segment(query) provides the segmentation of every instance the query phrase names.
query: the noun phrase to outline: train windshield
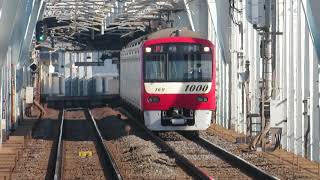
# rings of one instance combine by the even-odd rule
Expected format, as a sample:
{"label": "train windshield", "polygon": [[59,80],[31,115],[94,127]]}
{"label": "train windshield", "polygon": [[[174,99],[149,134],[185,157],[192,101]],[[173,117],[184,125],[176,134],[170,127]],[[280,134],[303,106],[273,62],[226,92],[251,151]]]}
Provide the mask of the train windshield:
{"label": "train windshield", "polygon": [[149,48],[145,54],[144,59],[144,78],[146,82],[166,81],[171,82],[189,82],[193,81],[210,82],[212,79],[212,53],[210,49],[197,44],[166,44],[164,45],[159,45],[148,47]]}

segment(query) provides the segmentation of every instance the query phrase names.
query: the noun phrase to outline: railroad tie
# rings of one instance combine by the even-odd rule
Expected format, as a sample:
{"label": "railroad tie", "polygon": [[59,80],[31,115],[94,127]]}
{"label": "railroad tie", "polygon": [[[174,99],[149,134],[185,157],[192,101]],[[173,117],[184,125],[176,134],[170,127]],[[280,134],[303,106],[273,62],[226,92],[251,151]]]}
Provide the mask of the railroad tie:
{"label": "railroad tie", "polygon": [[3,180],[11,180],[11,175],[13,168],[1,167],[0,165],[0,179]]}
{"label": "railroad tie", "polygon": [[16,165],[20,156],[22,155],[23,150],[25,147],[26,146],[24,136],[9,136],[9,138],[4,144],[0,144],[0,179],[6,180],[10,180],[12,172]]}

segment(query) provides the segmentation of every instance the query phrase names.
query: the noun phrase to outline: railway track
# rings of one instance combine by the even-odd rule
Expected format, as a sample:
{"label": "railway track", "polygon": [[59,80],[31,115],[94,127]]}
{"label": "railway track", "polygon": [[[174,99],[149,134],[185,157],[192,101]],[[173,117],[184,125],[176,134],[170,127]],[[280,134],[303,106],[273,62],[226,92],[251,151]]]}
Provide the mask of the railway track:
{"label": "railway track", "polygon": [[193,163],[183,156],[159,137],[152,132],[145,128],[145,126],[143,125],[127,111],[125,109],[121,108],[117,108],[120,112],[124,114],[130,119],[134,120],[134,122],[139,128],[144,130],[144,131],[150,138],[151,139],[159,146],[176,159],[176,163],[188,174],[192,176],[193,178],[198,179],[202,179],[206,180],[206,179],[210,180],[214,178],[211,177],[205,172],[194,165]]}
{"label": "railway track", "polygon": [[[54,180],[76,178],[78,176],[85,179],[122,179],[122,177],[115,162],[112,157],[110,152],[104,143],[99,129],[89,109],[65,109],[61,119],[60,132],[57,147],[56,159],[54,173]],[[72,113],[66,118],[65,119],[67,113]]]}
{"label": "railway track", "polygon": [[280,179],[276,177],[272,175],[271,175],[264,171],[260,169],[256,166],[252,164],[240,157],[231,153],[219,146],[215,144],[200,136],[199,137],[195,137],[195,138],[197,141],[199,143],[204,147],[213,152],[218,156],[222,158],[226,161],[233,165],[238,167],[241,170],[245,172],[251,176],[256,178],[259,179],[272,179],[276,180]]}
{"label": "railway track", "polygon": [[278,180],[280,179],[270,174],[259,168],[253,164],[234,154],[211,142],[203,137],[199,136],[189,136],[184,134],[183,136],[191,140],[209,151],[233,166],[236,167],[249,176],[254,178],[255,179],[265,179]]}
{"label": "railway track", "polygon": [[[124,109],[120,108],[119,110],[132,120],[134,120],[137,125],[141,127],[161,146],[168,151],[174,155],[178,163],[188,170],[192,175],[194,177],[202,179],[225,178],[248,179],[278,179],[278,178],[267,173],[261,169],[237,156],[210,142],[202,137],[188,136],[184,136],[184,141],[177,141],[175,140],[171,142],[166,140],[158,136],[149,130],[137,119],[132,116],[129,112]],[[188,146],[193,143],[201,147],[194,149],[190,149],[191,152],[182,152],[188,150]],[[196,158],[200,156],[205,156],[204,160],[199,160]]]}

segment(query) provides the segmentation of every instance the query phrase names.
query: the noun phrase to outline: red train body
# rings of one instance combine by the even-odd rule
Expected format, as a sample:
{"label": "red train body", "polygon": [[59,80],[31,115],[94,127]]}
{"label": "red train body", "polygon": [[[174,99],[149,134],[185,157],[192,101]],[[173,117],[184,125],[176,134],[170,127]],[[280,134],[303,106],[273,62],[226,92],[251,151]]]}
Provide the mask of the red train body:
{"label": "red train body", "polygon": [[124,100],[138,108],[143,112],[145,124],[149,129],[157,131],[184,130],[204,130],[210,126],[212,117],[212,111],[216,109],[215,86],[215,47],[211,42],[205,39],[199,34],[186,30],[176,31],[173,29],[166,29],[129,43],[121,52],[120,65],[120,95]]}

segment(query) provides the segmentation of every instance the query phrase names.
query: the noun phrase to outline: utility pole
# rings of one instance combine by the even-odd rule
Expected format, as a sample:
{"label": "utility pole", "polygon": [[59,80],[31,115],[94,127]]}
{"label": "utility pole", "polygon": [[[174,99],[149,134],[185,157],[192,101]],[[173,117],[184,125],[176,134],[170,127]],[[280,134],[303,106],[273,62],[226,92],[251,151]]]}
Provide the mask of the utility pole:
{"label": "utility pole", "polygon": [[272,15],[274,15],[272,5],[275,0],[265,0],[265,23],[263,27],[258,27],[254,26],[254,28],[260,31],[261,38],[260,51],[260,55],[262,59],[262,76],[261,89],[260,108],[261,126],[261,130],[260,134],[255,137],[251,143],[250,146],[251,149],[255,149],[257,144],[261,141],[261,145],[264,146],[264,138],[270,129],[270,104],[272,92],[272,67],[273,54],[272,47],[273,43],[272,36],[274,34],[272,31]]}
{"label": "utility pole", "polygon": [[265,27],[262,41],[264,50],[263,49],[261,53],[263,60],[263,76],[261,100],[261,122],[262,127],[261,131],[262,137],[262,144],[264,147],[264,138],[270,128],[270,104],[272,88],[272,57],[273,57],[272,53],[271,22],[271,6],[272,0],[266,0],[266,6],[265,4],[266,9],[265,14]]}

